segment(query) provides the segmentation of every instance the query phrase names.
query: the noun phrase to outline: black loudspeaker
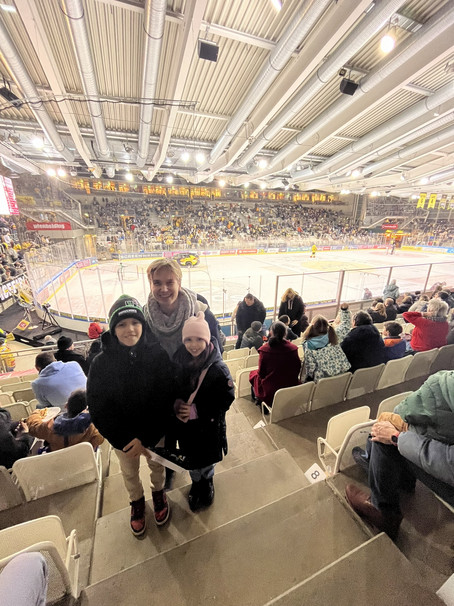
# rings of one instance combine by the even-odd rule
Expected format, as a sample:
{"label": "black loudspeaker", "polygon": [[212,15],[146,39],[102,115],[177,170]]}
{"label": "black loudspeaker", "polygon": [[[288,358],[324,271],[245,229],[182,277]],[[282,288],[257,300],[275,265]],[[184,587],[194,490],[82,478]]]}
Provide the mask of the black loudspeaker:
{"label": "black loudspeaker", "polygon": [[346,78],[341,79],[340,87],[340,91],[345,94],[350,95],[354,95],[359,85],[355,82]]}
{"label": "black loudspeaker", "polygon": [[213,42],[207,41],[203,41],[199,39],[198,42],[198,52],[199,58],[215,62],[217,62],[218,55],[219,49],[218,45]]}

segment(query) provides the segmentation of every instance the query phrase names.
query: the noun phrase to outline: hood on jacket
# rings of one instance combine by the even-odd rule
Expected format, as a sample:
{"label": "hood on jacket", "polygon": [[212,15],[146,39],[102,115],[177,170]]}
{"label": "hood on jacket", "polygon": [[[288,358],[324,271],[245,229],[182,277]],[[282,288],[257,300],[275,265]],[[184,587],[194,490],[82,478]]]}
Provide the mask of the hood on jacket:
{"label": "hood on jacket", "polygon": [[56,417],[54,421],[53,429],[56,434],[63,436],[67,436],[84,433],[87,430],[91,423],[91,418],[89,412],[82,412],[75,417],[68,417],[66,413]]}
{"label": "hood on jacket", "polygon": [[39,376],[42,377],[46,377],[54,375],[60,372],[63,368],[65,364],[64,362],[60,361],[55,361],[50,364],[40,371]]}
{"label": "hood on jacket", "polygon": [[321,349],[329,344],[329,339],[328,334],[325,335],[320,335],[316,337],[311,338],[306,341],[305,342],[308,348],[313,350],[317,349]]}

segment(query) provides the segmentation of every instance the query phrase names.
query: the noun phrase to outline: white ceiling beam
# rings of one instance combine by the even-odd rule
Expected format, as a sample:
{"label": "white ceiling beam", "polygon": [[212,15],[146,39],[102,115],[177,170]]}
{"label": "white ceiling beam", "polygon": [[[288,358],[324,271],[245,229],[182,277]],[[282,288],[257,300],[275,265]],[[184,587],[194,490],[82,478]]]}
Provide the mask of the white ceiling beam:
{"label": "white ceiling beam", "polygon": [[[48,39],[35,0],[15,0],[15,4],[47,79],[54,95],[63,97],[67,94],[60,74]],[[88,167],[93,167],[90,152],[81,134],[75,117],[69,102],[62,100],[59,104],[59,109],[69,129],[72,138],[78,152]]]}

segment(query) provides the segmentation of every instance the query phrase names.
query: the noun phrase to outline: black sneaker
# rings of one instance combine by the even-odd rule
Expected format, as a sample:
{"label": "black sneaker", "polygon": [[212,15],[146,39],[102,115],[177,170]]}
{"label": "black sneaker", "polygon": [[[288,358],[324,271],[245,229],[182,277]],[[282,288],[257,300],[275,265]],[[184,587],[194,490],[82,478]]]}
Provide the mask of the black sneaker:
{"label": "black sneaker", "polygon": [[354,447],[352,450],[352,456],[354,460],[364,471],[368,472],[369,466],[369,459],[367,455],[367,452],[359,447]]}
{"label": "black sneaker", "polygon": [[202,481],[197,482],[193,481],[193,482],[188,495],[188,501],[190,509],[194,512],[198,510],[202,505],[200,497],[201,487]]}
{"label": "black sneaker", "polygon": [[215,493],[214,486],[213,478],[205,479],[207,478],[202,478],[201,483],[200,481],[201,486],[200,497],[201,504],[206,507],[209,507],[213,502]]}
{"label": "black sneaker", "polygon": [[145,532],[146,528],[145,507],[145,499],[143,496],[141,499],[134,501],[130,503],[131,507],[130,527],[132,532],[134,536],[138,537],[142,536]]}

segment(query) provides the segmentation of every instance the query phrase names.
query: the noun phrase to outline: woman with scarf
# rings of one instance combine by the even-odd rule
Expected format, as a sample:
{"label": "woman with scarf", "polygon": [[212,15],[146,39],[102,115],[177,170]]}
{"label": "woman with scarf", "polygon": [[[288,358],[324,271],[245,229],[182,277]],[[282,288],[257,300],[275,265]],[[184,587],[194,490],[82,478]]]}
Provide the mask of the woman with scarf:
{"label": "woman with scarf", "polygon": [[181,285],[182,273],[180,266],[172,259],[162,258],[154,261],[148,266],[147,273],[151,291],[144,309],[145,319],[154,337],[168,354],[171,358],[180,346],[182,341],[182,331],[184,323],[189,317],[197,315],[198,311],[203,311],[204,317],[210,328],[211,337],[214,337],[221,353],[223,349],[220,343],[216,319],[210,310],[207,301],[201,296]]}

